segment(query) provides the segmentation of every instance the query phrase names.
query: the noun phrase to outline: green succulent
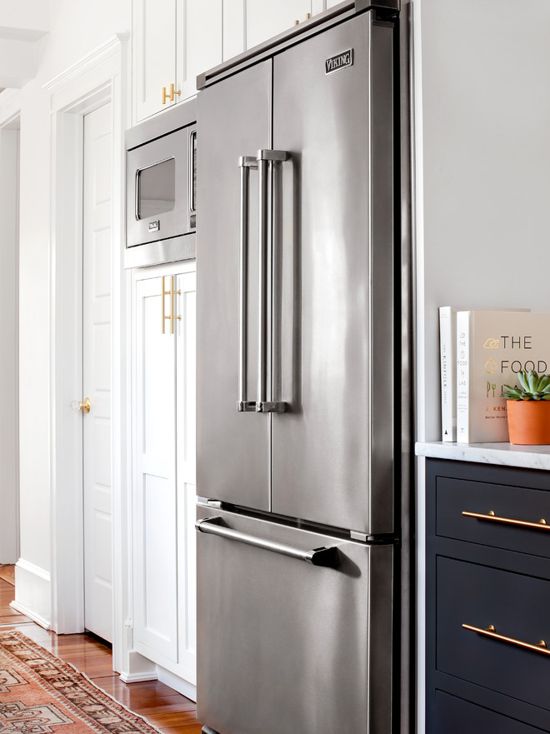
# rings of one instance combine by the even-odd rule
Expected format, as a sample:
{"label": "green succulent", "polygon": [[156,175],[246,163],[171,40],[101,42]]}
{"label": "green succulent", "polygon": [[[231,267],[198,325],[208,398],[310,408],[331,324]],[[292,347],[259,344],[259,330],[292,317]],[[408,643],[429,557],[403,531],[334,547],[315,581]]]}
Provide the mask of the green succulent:
{"label": "green succulent", "polygon": [[520,384],[513,387],[505,385],[503,389],[505,398],[512,400],[535,401],[546,400],[550,400],[550,375],[540,375],[534,370],[522,370],[517,373],[517,377]]}

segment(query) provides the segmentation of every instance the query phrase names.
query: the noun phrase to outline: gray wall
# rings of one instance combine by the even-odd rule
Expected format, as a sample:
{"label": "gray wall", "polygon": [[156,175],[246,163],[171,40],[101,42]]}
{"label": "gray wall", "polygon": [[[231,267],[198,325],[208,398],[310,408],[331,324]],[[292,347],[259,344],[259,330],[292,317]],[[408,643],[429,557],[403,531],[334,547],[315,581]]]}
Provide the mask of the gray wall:
{"label": "gray wall", "polygon": [[[417,303],[417,388],[418,398],[417,435],[420,440],[440,440],[438,338],[437,307],[442,304],[477,307],[521,307],[550,311],[550,0],[414,0],[415,111]],[[424,540],[424,465],[418,464],[417,547],[418,595],[418,733],[424,733]]]}
{"label": "gray wall", "polygon": [[550,1],[544,0],[467,0],[421,0],[420,54],[421,111],[418,170],[424,192],[417,214],[423,217],[423,232],[417,241],[422,264],[419,284],[421,341],[422,379],[421,389],[425,389],[425,416],[420,416],[419,437],[440,441],[437,306],[445,304],[478,307],[523,307],[550,311]]}

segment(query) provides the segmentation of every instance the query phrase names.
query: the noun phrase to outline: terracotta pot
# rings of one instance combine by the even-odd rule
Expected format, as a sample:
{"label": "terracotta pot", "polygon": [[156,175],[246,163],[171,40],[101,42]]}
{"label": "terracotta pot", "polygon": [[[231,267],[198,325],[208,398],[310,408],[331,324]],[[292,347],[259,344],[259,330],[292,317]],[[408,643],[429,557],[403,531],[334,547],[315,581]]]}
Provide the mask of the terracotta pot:
{"label": "terracotta pot", "polygon": [[539,445],[550,444],[550,401],[521,401],[507,400],[507,413],[510,443],[517,445]]}

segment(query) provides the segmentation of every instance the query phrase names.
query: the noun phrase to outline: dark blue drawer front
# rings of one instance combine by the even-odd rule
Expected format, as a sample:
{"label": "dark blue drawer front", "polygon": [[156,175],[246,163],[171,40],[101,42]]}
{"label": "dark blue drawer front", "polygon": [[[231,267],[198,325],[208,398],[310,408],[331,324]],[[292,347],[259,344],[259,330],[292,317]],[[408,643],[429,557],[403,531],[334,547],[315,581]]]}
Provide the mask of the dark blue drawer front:
{"label": "dark blue drawer front", "polygon": [[550,656],[486,637],[463,628],[463,623],[484,629],[493,624],[498,633],[517,640],[535,644],[541,639],[550,642],[550,581],[486,566],[445,557],[437,557],[436,670],[451,675],[536,706],[550,709]]}
{"label": "dark blue drawer front", "polygon": [[428,734],[538,734],[544,730],[529,725],[474,704],[439,690],[435,694],[435,704],[427,728]]}
{"label": "dark blue drawer front", "polygon": [[[436,507],[435,530],[436,535],[550,558],[550,491],[487,481],[474,481],[467,479],[440,475],[435,478]],[[463,515],[464,512],[486,515],[493,513],[497,517],[534,523],[536,527],[521,526],[493,520],[482,520]],[[541,518],[547,520],[547,526],[540,523]],[[550,486],[550,473],[548,480]]]}

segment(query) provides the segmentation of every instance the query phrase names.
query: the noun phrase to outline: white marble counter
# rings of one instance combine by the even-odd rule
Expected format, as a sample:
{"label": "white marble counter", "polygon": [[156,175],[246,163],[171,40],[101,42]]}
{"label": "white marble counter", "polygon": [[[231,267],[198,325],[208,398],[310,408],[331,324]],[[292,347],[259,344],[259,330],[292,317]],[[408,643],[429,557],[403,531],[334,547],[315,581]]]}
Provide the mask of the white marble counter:
{"label": "white marble counter", "polygon": [[550,445],[538,446],[514,446],[508,443],[466,444],[435,442],[424,443],[420,442],[416,444],[415,452],[417,456],[453,460],[473,462],[514,467],[546,470],[550,471]]}

